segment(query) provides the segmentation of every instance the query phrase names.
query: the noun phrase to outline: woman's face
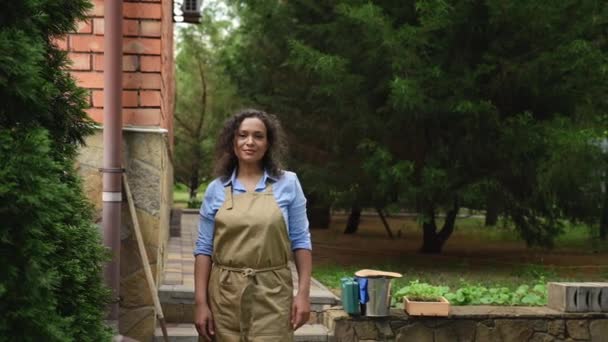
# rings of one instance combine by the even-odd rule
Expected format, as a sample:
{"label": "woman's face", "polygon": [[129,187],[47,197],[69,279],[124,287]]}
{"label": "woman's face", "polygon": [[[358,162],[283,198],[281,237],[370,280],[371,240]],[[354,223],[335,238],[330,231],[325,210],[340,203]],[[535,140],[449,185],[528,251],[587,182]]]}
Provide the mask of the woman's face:
{"label": "woman's face", "polygon": [[260,163],[268,148],[267,131],[265,124],[258,118],[253,117],[251,118],[247,118],[242,121],[234,137],[234,152],[240,163],[244,163],[251,164]]}

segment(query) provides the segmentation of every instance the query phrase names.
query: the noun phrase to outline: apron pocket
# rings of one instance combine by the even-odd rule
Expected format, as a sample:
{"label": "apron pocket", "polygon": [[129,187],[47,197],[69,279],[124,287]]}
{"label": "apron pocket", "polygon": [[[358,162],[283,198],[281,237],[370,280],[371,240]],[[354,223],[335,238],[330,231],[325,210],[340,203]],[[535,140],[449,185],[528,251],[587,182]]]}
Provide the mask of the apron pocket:
{"label": "apron pocket", "polygon": [[279,285],[274,287],[267,287],[260,283],[255,288],[255,293],[253,297],[255,302],[252,309],[253,322],[251,332],[252,335],[269,335],[282,334],[291,330],[290,323],[292,296],[292,289],[283,285]]}

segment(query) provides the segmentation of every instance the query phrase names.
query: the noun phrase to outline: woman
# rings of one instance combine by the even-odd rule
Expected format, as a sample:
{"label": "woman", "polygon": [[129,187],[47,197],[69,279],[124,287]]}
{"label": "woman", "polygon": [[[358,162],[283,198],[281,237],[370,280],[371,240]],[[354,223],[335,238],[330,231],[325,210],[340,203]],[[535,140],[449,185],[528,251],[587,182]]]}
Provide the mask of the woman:
{"label": "woman", "polygon": [[[310,310],[309,293],[312,263],[310,237],[306,215],[306,201],[296,174],[281,169],[281,158],[285,150],[284,136],[277,118],[259,110],[245,110],[227,120],[219,137],[216,158],[216,174],[220,177],[209,183],[200,212],[199,234],[195,248],[195,325],[200,336],[207,340],[228,341],[293,341],[293,331],[307,322]],[[293,284],[288,263],[293,252],[299,279],[297,294],[293,298]]]}

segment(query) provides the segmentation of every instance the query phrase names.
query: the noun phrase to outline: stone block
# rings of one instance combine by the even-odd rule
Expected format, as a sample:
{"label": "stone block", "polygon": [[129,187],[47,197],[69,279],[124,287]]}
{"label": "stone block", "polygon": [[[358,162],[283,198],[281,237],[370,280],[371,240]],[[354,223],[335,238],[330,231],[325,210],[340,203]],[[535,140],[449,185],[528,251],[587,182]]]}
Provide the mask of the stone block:
{"label": "stone block", "polygon": [[[334,332],[334,337],[336,342],[349,342],[356,341],[356,337],[355,332],[352,321],[345,320],[337,321],[333,330]],[[329,329],[330,331],[333,329]]]}
{"label": "stone block", "polygon": [[162,167],[162,158],[165,147],[163,134],[159,133],[151,133],[129,132],[125,135],[129,156],[132,159],[136,159],[149,165],[159,171]]}
{"label": "stone block", "polygon": [[[139,248],[134,236],[132,237],[121,241],[121,254],[120,271],[121,277],[130,275],[138,270],[143,268],[142,259],[140,255]],[[150,264],[156,264],[158,251],[157,247],[147,244],[149,245],[145,245],[145,250]]]}
{"label": "stone block", "polygon": [[392,338],[396,337],[389,323],[385,320],[380,320],[375,322],[376,327],[379,333],[379,337],[385,339]]}
{"label": "stone block", "polygon": [[475,341],[478,342],[488,342],[501,341],[500,336],[497,330],[494,328],[489,327],[484,324],[480,323],[478,323],[476,329],[476,337]]}
{"label": "stone block", "polygon": [[158,217],[160,211],[161,185],[160,170],[157,169],[137,159],[130,159],[130,160],[127,170],[129,183],[134,200],[135,207],[148,213],[153,216]]}
{"label": "stone block", "polygon": [[450,322],[435,329],[434,334],[435,338],[435,342],[445,341],[446,342],[454,341],[455,340],[465,342],[473,342],[475,337],[475,330],[476,326],[475,322],[466,320],[468,321],[456,321]]}
{"label": "stone block", "polygon": [[[136,209],[136,213],[140,229],[145,246],[159,246],[160,242],[160,221],[158,217],[152,215],[147,211]],[[134,240],[135,236],[133,222],[128,208],[125,209],[126,205],[123,205],[122,216],[121,239],[125,239],[129,238]]]}
{"label": "stone block", "polygon": [[[145,275],[144,270],[142,268],[130,275],[121,277],[120,286],[121,306],[128,308],[133,308],[153,305],[152,297]],[[155,270],[157,265],[152,265],[153,278],[156,278]]]}
{"label": "stone block", "polygon": [[399,342],[417,341],[418,342],[434,342],[434,335],[432,330],[422,324],[418,323],[415,323],[410,325],[406,325],[397,331],[396,341]]}
{"label": "stone block", "polygon": [[332,308],[332,309],[327,310],[324,312],[323,319],[323,324],[327,327],[329,331],[333,331],[335,326],[336,325],[338,320],[349,317],[347,313],[341,309]]}
{"label": "stone block", "polygon": [[599,320],[594,320],[589,324],[590,336],[592,342],[608,342],[608,319],[601,319]]}
{"label": "stone block", "polygon": [[504,342],[516,342],[527,341],[534,333],[534,327],[531,321],[522,319],[518,320],[512,319],[501,319],[495,321],[496,329]]}
{"label": "stone block", "polygon": [[99,220],[101,219],[101,212],[103,204],[102,201],[102,175],[97,168],[89,166],[84,164],[77,165],[79,175],[82,179],[83,191],[90,203],[92,203],[95,209],[96,215]]}
{"label": "stone block", "polygon": [[164,317],[167,323],[187,323],[183,320],[184,316],[183,304],[162,303],[162,308]]}
{"label": "stone block", "polygon": [[555,283],[551,282],[548,287],[548,307],[563,312],[587,312],[591,311],[598,312],[608,310],[608,308],[604,309],[608,304],[608,299],[604,299],[604,294],[608,294],[608,283],[595,283],[591,282],[575,283]]}
{"label": "stone block", "polygon": [[354,326],[355,332],[358,339],[368,339],[377,340],[379,336],[379,333],[373,321],[369,320],[370,321],[365,321],[357,322]]}
{"label": "stone block", "polygon": [[555,341],[555,338],[549,334],[547,333],[540,332],[536,332],[529,341],[530,342],[551,342]]}
{"label": "stone block", "polygon": [[566,329],[565,322],[564,320],[558,319],[556,320],[552,320],[547,323],[547,332],[553,336],[557,337],[558,338],[565,338]]}
{"label": "stone block", "polygon": [[148,306],[132,309],[121,308],[119,320],[119,332],[123,335],[141,341],[148,340],[154,333],[155,323],[155,314],[153,306]]}
{"label": "stone block", "polygon": [[574,339],[578,339],[587,340],[590,338],[589,331],[588,322],[583,320],[567,320],[566,323],[567,332],[568,336]]}

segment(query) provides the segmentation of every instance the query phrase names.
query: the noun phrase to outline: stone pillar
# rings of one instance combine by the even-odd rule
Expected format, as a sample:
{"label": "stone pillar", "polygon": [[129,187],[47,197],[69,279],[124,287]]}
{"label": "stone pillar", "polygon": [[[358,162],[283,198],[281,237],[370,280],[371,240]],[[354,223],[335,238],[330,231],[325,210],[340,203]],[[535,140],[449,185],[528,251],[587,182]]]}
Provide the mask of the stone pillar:
{"label": "stone pillar", "polygon": [[[124,132],[123,141],[123,156],[150,264],[158,284],[164,267],[165,249],[169,234],[169,219],[172,202],[173,172],[170,155],[173,137],[173,116],[175,99],[173,45],[172,0],[124,0],[123,11],[123,91],[122,95]],[[102,135],[104,90],[103,85],[104,59],[104,0],[92,0],[93,6],[88,19],[79,24],[76,32],[56,39],[55,43],[62,49],[67,51],[72,63],[70,70],[78,85],[90,91],[88,115],[100,125],[100,130],[87,139],[87,146],[80,151],[78,167],[84,182],[85,192],[100,214],[101,207],[101,174],[97,171],[102,165]],[[125,201],[122,208],[121,255],[121,308],[119,326],[121,334],[140,340],[148,340],[153,336],[155,321],[153,302],[145,279],[132,228],[132,219]]]}

